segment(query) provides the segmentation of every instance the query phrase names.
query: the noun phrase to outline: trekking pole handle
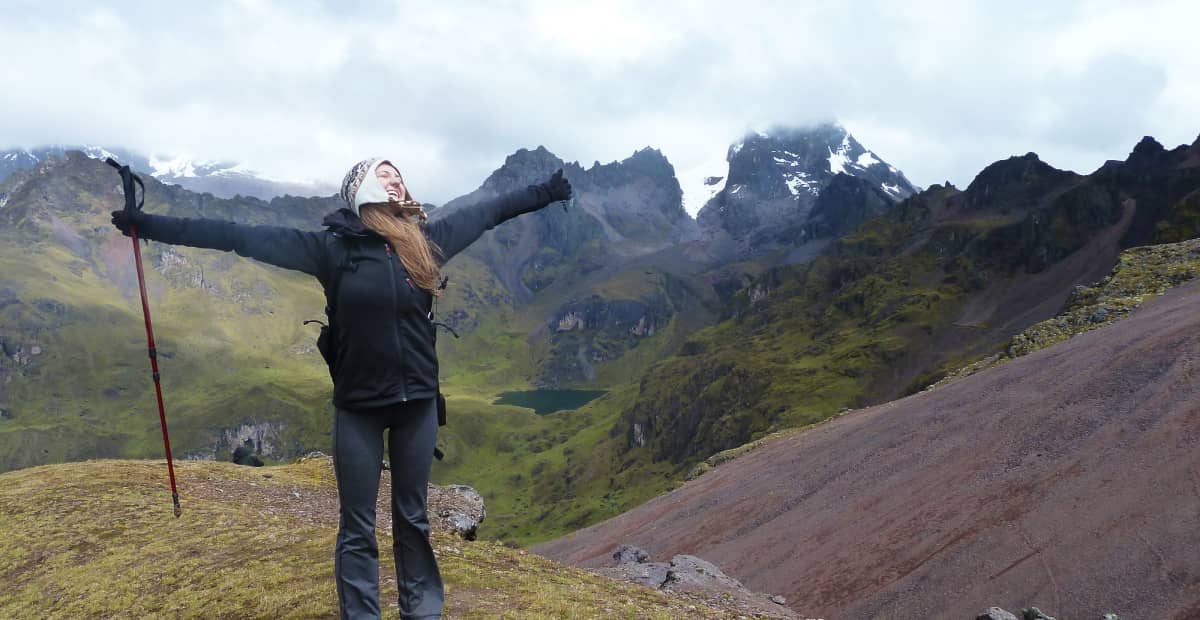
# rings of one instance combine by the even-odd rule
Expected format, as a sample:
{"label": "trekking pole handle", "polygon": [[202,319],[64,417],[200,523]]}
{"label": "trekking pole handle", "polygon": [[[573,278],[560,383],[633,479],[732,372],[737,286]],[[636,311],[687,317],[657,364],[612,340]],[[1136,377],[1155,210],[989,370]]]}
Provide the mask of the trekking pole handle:
{"label": "trekking pole handle", "polygon": [[[117,169],[122,179],[123,189],[125,200],[125,209],[128,211],[137,211],[142,209],[144,202],[145,187],[141,179],[135,174],[131,170],[128,165],[122,165],[110,157],[105,160],[107,164]],[[139,202],[134,186],[135,184],[142,187],[142,197]]]}

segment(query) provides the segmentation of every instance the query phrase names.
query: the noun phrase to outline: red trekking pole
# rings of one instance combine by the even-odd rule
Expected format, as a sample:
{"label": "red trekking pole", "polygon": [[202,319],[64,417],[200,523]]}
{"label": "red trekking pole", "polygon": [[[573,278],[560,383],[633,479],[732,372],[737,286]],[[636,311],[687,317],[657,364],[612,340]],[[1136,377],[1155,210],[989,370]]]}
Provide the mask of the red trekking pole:
{"label": "red trekking pole", "polygon": [[[134,254],[148,343],[148,348],[156,394],[159,415],[170,480],[175,517],[181,516],[181,510],[174,472],[160,382],[160,375],[157,363],[156,348],[153,333],[139,244],[135,226],[130,222],[129,232],[133,243]],[[105,162],[118,170],[122,179],[126,211],[140,211],[144,203],[144,185],[140,178],[132,172],[127,165],[121,165],[111,158],[107,158]],[[135,183],[142,188],[142,200],[137,200],[135,187]]]}

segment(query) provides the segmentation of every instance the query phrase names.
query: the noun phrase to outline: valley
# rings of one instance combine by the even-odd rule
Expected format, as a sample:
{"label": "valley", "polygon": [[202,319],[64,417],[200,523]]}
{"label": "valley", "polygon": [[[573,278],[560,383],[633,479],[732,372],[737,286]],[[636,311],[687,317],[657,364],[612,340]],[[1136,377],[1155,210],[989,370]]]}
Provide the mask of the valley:
{"label": "valley", "polygon": [[[445,267],[450,282],[436,313],[462,336],[439,335],[443,389],[450,403],[450,422],[438,439],[447,459],[434,465],[436,481],[472,484],[486,497],[491,514],[480,535],[522,544],[542,542],[618,514],[682,484],[693,467],[714,455],[780,432],[918,392],[960,368],[1004,350],[1016,333],[1055,316],[1077,288],[1105,278],[1126,248],[1191,238],[1200,233],[1198,144],[1168,150],[1150,139],[1089,175],[1056,170],[1032,154],[997,161],[963,190],[946,184],[919,189],[836,125],[749,135],[728,149],[728,170],[695,220],[688,216],[672,165],[655,149],[638,150],[625,160],[585,168],[541,148],[515,151],[478,189],[430,211],[432,218],[536,181],[563,166],[578,192],[569,209],[557,205],[498,227]],[[128,243],[106,221],[122,200],[112,170],[81,153],[72,152],[11,173],[0,185],[0,261],[5,277],[0,286],[0,469],[104,457],[153,458],[161,451]],[[311,450],[329,449],[330,384],[305,319],[321,318],[324,301],[316,281],[227,254],[151,243],[145,250],[172,444],[179,458],[226,460],[233,441],[253,437],[267,460],[284,463]],[[154,212],[311,229],[339,203],[333,198],[218,198],[147,179],[147,208]],[[538,416],[531,408],[496,403],[503,392],[581,389],[605,393],[573,411]]]}

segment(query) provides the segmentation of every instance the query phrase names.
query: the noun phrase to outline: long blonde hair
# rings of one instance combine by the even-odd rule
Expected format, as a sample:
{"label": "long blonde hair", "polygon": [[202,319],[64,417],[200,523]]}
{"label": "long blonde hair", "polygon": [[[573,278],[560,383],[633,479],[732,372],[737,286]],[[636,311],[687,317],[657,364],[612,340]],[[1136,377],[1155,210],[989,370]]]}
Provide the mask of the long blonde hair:
{"label": "long blonde hair", "polygon": [[403,266],[417,286],[435,296],[439,296],[438,283],[440,269],[434,253],[441,255],[441,249],[426,237],[422,229],[424,218],[418,219],[415,213],[420,212],[419,203],[407,204],[381,204],[375,203],[362,205],[360,209],[360,218],[364,225],[384,237],[395,251]]}

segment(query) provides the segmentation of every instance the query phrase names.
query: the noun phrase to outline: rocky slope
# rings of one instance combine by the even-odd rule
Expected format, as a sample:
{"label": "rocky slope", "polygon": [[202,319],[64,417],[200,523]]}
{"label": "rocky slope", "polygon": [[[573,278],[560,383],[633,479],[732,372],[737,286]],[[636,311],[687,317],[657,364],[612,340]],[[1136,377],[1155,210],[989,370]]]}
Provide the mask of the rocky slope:
{"label": "rocky slope", "polygon": [[782,593],[809,613],[826,617],[969,617],[992,605],[1016,608],[1038,605],[1069,617],[1097,617],[1109,611],[1124,617],[1189,618],[1200,612],[1200,545],[1192,525],[1200,512],[1196,471],[1200,470],[1200,391],[1195,360],[1200,353],[1200,285],[1188,284],[1148,304],[1124,320],[931,391],[846,415],[807,431],[767,443],[673,491],[620,516],[534,549],[553,558],[587,566],[602,565],[606,551],[618,543],[638,544],[656,557],[692,552],[712,560],[753,589]]}

